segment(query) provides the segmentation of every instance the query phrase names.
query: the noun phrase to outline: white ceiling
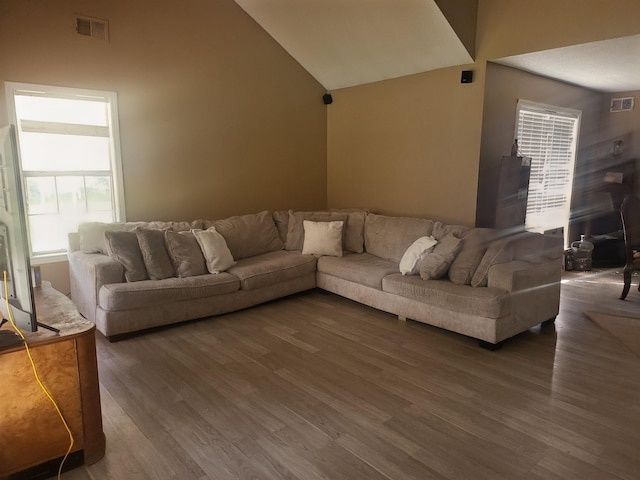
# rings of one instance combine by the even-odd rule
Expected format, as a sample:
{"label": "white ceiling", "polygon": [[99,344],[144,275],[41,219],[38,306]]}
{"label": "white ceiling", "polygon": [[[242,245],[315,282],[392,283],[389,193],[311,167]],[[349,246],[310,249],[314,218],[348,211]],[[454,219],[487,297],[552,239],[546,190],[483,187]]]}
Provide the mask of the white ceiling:
{"label": "white ceiling", "polygon": [[[471,64],[473,60],[434,0],[234,0],[328,91],[458,65]],[[640,35],[620,38],[507,57],[495,61],[520,69],[603,92],[623,92],[640,90]]]}
{"label": "white ceiling", "polygon": [[495,62],[603,92],[624,92],[640,90],[640,35],[625,37],[589,43],[503,58]]}
{"label": "white ceiling", "polygon": [[364,84],[452,66],[473,63],[472,58],[436,4],[433,0],[234,0],[321,84],[329,91],[335,89]]}

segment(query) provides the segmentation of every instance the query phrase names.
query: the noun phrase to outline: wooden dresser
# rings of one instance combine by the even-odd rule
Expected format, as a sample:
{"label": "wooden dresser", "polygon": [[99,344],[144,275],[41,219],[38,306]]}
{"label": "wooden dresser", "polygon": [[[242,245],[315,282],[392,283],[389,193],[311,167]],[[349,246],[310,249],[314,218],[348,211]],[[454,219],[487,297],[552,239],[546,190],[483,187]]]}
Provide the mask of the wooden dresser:
{"label": "wooden dresser", "polygon": [[[34,289],[38,321],[61,330],[59,335],[39,327],[38,332],[25,334],[40,377],[60,408],[73,434],[75,441],[72,451],[75,463],[94,463],[104,456],[105,440],[103,432],[96,356],[95,325],[82,317],[69,298],[53,289],[47,281],[42,286]],[[52,404],[37,383],[23,345],[0,349],[0,480],[11,477],[18,472],[51,470],[51,475],[56,475],[59,462],[69,447],[69,436]],[[1,329],[12,328],[6,323]]]}

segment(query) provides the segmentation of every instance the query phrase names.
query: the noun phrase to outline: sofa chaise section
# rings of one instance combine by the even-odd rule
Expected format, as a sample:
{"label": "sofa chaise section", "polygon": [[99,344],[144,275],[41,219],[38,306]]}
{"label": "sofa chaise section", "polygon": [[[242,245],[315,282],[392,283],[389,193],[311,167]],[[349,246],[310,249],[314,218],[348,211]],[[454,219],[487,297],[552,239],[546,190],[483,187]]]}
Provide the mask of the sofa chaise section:
{"label": "sofa chaise section", "polygon": [[[492,232],[494,240],[481,251],[484,263],[477,261],[467,276],[468,281],[461,284],[453,282],[449,277],[426,280],[417,275],[404,275],[398,272],[398,264],[411,243],[428,234],[440,240],[449,235],[470,238],[474,229],[457,225],[446,225],[439,222],[423,221],[414,218],[388,217],[372,214],[367,216],[364,235],[366,252],[375,252],[383,258],[368,253],[349,255],[342,258],[320,258],[318,263],[317,286],[321,288],[406,319],[411,319],[459,333],[478,339],[483,347],[496,348],[502,341],[541,323],[554,320],[559,310],[562,240],[528,232]],[[477,273],[477,286],[471,286],[471,279]],[[480,267],[486,271],[483,277]]]}

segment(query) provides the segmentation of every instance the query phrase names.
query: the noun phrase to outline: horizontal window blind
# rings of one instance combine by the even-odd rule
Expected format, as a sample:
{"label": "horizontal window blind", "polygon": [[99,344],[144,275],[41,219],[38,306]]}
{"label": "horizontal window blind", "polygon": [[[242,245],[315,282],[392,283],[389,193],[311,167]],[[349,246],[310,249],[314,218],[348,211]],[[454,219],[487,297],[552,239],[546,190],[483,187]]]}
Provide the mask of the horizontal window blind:
{"label": "horizontal window blind", "polygon": [[580,113],[572,110],[550,109],[545,106],[522,101],[518,103],[517,134],[519,154],[531,158],[531,167],[525,224],[527,229],[542,232],[553,228],[564,227],[566,234],[570,208],[577,136]]}

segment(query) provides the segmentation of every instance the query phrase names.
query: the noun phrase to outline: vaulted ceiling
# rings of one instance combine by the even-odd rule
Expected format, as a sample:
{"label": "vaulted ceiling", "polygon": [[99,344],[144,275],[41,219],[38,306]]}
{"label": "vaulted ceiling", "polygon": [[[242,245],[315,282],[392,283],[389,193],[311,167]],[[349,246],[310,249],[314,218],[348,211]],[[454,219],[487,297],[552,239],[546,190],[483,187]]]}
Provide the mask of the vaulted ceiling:
{"label": "vaulted ceiling", "polygon": [[[463,2],[473,8],[464,12],[469,19],[473,31],[469,34],[459,15],[449,10],[445,1],[442,11],[435,0],[234,0],[262,27],[327,90],[335,89],[374,82],[451,66],[472,63],[477,4],[476,0]],[[458,28],[457,34],[452,24]]]}
{"label": "vaulted ceiling", "polygon": [[[328,91],[474,62],[478,0],[234,0]],[[614,92],[640,90],[640,35],[512,56],[495,60],[500,63],[599,91]]]}

